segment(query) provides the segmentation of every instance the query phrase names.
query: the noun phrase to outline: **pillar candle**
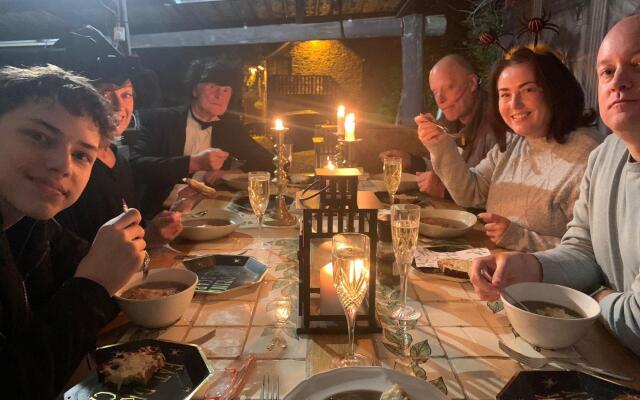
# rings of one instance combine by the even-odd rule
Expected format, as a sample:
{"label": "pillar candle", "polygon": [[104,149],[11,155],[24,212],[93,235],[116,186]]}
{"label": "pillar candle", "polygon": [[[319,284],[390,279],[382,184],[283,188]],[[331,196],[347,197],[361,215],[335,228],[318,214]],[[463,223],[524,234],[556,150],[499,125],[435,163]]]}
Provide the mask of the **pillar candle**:
{"label": "pillar candle", "polygon": [[335,287],[333,285],[333,275],[332,264],[329,263],[320,268],[320,313],[323,315],[339,315],[343,314],[343,310],[337,295]]}
{"label": "pillar candle", "polygon": [[355,141],[355,117],[354,113],[349,113],[346,117],[344,125],[345,125],[345,135],[344,140],[347,141]]}
{"label": "pillar candle", "polygon": [[337,134],[342,137],[345,133],[345,129],[344,125],[345,121],[345,108],[343,104],[338,107],[336,123],[337,127]]}

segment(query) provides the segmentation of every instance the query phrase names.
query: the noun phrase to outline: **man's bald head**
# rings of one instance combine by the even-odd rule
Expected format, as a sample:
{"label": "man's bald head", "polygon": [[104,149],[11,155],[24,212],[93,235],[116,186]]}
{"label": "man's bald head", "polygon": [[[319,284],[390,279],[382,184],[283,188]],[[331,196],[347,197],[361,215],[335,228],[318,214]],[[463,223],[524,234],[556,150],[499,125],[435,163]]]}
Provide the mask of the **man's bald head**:
{"label": "man's bald head", "polygon": [[640,40],[640,15],[634,15],[623,19],[613,26],[604,38],[599,50],[597,60],[599,112],[604,123],[626,142],[634,141],[640,147]]}
{"label": "man's bald head", "polygon": [[465,124],[472,113],[478,87],[478,78],[470,64],[464,57],[456,54],[444,56],[431,69],[429,75],[429,86],[439,107],[443,112],[447,120],[451,121],[460,120]]}

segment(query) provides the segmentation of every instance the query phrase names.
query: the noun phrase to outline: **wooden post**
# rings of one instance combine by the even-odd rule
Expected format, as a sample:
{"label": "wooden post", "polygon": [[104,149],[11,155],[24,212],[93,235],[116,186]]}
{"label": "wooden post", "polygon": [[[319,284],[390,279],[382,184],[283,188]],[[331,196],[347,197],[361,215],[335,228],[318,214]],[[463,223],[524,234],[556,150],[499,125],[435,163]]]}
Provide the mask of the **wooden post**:
{"label": "wooden post", "polygon": [[402,17],[404,27],[401,38],[402,56],[402,67],[403,75],[402,92],[396,118],[396,125],[415,126],[414,117],[422,111],[424,92],[423,51],[424,15],[414,14]]}

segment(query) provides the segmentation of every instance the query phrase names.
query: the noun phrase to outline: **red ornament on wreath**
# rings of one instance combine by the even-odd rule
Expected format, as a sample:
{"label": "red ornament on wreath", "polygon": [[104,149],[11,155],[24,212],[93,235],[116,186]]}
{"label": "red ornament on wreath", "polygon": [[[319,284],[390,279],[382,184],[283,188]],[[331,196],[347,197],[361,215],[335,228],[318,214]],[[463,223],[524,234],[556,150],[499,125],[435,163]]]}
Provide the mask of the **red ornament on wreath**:
{"label": "red ornament on wreath", "polygon": [[534,47],[537,46],[539,35],[546,29],[554,32],[559,35],[559,26],[550,22],[550,15],[547,15],[543,9],[543,13],[542,17],[535,17],[531,18],[526,21],[523,19],[522,24],[523,22],[524,27],[519,30],[517,37],[519,39],[522,35],[526,33],[530,33],[534,35]]}
{"label": "red ornament on wreath", "polygon": [[504,34],[500,35],[497,35],[492,32],[488,31],[489,32],[481,32],[478,38],[479,42],[485,46],[488,46],[495,45],[502,49],[505,53],[507,51],[505,47],[503,47],[499,41],[500,36],[501,37],[505,35]]}

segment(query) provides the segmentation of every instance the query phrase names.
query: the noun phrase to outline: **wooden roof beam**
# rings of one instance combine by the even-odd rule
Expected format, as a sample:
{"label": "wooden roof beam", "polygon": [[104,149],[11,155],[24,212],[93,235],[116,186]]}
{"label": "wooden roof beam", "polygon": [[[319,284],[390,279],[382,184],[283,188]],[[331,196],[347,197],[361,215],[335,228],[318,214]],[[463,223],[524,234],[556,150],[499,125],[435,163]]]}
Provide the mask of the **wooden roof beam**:
{"label": "wooden roof beam", "polygon": [[[327,39],[342,39],[339,22],[326,22],[322,23],[292,24],[253,26],[244,28],[206,29],[186,31],[131,35],[131,48],[191,47],[200,46],[213,46],[264,43],[274,43],[290,41],[320,40]],[[402,33],[402,20],[394,17],[358,19],[344,22],[345,38],[401,37]],[[429,36],[442,36],[446,30],[446,18],[441,15],[424,17],[424,35]]]}

